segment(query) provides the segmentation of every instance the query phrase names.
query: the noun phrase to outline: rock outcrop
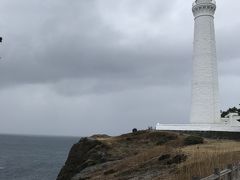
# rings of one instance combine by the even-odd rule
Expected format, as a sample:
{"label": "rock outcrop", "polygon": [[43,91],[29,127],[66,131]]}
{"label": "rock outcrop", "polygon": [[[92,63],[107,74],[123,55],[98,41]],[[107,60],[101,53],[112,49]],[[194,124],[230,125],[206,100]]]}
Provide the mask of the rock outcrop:
{"label": "rock outcrop", "polygon": [[76,174],[80,172],[87,167],[103,163],[107,161],[107,150],[109,147],[100,141],[94,139],[88,138],[83,138],[76,144],[74,144],[69,153],[68,159],[67,160],[64,166],[60,172],[57,178],[57,180],[66,180],[70,179]]}
{"label": "rock outcrop", "polygon": [[[153,148],[160,147],[165,144],[172,144],[169,142],[174,141],[171,146],[176,146],[181,144],[179,137],[176,133],[140,131],[139,131],[138,132],[126,134],[116,137],[112,137],[105,135],[94,135],[89,138],[83,138],[76,144],[74,144],[70,151],[66,162],[64,166],[61,170],[56,180],[66,180],[97,179],[127,179],[137,177],[157,177],[165,171],[157,171],[160,169],[167,169],[169,166],[180,163],[187,158],[177,159],[179,156],[170,153],[166,165],[165,161],[159,161],[158,159],[166,150],[162,149],[160,153]],[[129,168],[130,163],[135,166]],[[143,156],[147,156],[144,159]]]}

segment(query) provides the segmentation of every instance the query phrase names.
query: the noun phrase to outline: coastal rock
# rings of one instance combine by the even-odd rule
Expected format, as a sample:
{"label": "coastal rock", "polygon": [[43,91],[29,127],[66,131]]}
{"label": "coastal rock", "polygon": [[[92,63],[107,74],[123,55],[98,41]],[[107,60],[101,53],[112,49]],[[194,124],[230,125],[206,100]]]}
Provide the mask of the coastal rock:
{"label": "coastal rock", "polygon": [[[178,139],[177,134],[173,133],[161,132],[139,131],[138,132],[126,134],[116,137],[112,137],[105,135],[94,135],[88,138],[83,138],[76,144],[74,144],[69,153],[67,160],[65,164],[58,175],[57,180],[71,180],[92,179],[96,178],[97,180],[101,175],[101,179],[108,179],[109,177],[114,178],[134,178],[136,174],[136,176],[154,176],[160,173],[156,173],[156,172],[160,165],[160,164],[151,161],[143,163],[139,169],[133,169],[129,168],[125,169],[125,160],[131,157],[143,156],[140,154],[145,150],[147,150],[152,147],[157,147],[159,144],[162,145],[174,140]],[[156,168],[152,170],[148,168],[148,163],[156,164]],[[134,176],[129,176],[128,171],[136,173]],[[157,159],[152,160],[157,162]]]}
{"label": "coastal rock", "polygon": [[106,152],[108,148],[107,145],[106,145],[99,141],[94,139],[88,138],[83,138],[76,144],[74,144],[69,153],[68,158],[64,166],[61,170],[57,178],[57,180],[66,180],[71,179],[74,175],[78,173],[82,170],[88,167],[93,166],[97,164],[103,163],[107,161],[107,156]]}

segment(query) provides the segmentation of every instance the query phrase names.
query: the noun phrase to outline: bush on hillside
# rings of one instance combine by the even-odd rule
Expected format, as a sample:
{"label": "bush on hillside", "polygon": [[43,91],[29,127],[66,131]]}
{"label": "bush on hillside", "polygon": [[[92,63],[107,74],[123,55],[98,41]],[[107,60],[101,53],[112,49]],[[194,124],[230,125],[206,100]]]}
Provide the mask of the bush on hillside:
{"label": "bush on hillside", "polygon": [[137,133],[138,131],[135,127],[133,130],[132,128],[132,133]]}
{"label": "bush on hillside", "polygon": [[168,138],[164,137],[160,137],[157,142],[156,145],[162,145],[168,142],[170,140]]}
{"label": "bush on hillside", "polygon": [[239,116],[240,114],[240,109],[239,109],[235,107],[231,108],[230,108],[226,111],[222,111],[221,114],[222,119],[223,118],[230,113],[238,113]]}
{"label": "bush on hillside", "polygon": [[203,144],[204,140],[203,138],[199,136],[194,136],[193,135],[186,137],[184,140],[184,145],[192,145],[199,144]]}

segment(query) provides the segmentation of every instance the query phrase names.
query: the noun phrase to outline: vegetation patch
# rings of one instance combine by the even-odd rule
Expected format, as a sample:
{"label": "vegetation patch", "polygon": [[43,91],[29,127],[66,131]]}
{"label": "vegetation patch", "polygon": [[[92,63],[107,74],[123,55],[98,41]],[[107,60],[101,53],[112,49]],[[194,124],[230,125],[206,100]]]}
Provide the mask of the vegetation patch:
{"label": "vegetation patch", "polygon": [[186,137],[184,140],[184,145],[192,145],[199,144],[203,144],[204,140],[202,137],[198,136],[191,135],[191,136]]}
{"label": "vegetation patch", "polygon": [[112,169],[106,171],[105,170],[104,175],[107,175],[112,174],[116,172],[116,170]]}
{"label": "vegetation patch", "polygon": [[184,154],[178,154],[172,158],[169,160],[168,160],[166,164],[168,165],[175,164],[179,164],[186,161],[187,160],[187,156]]}
{"label": "vegetation patch", "polygon": [[172,156],[169,154],[165,154],[161,156],[157,159],[160,161],[162,161],[170,158]]}
{"label": "vegetation patch", "polygon": [[162,145],[168,142],[170,139],[166,137],[160,137],[157,142],[156,145]]}

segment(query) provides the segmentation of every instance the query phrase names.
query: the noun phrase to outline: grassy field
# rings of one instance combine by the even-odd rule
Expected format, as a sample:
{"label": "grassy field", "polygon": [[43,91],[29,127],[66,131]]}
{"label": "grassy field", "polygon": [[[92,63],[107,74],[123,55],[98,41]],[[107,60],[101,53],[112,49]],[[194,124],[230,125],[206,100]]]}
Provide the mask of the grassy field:
{"label": "grassy field", "polygon": [[188,157],[187,161],[177,167],[177,173],[174,179],[184,180],[185,179],[191,179],[192,176],[197,176],[204,177],[208,176],[213,173],[214,168],[226,169],[224,168],[226,168],[228,164],[236,163],[240,161],[240,142],[235,141],[223,140],[208,140],[204,143],[206,144],[190,146],[181,148],[180,149],[182,152],[188,155]]}
{"label": "grassy field", "polygon": [[138,171],[141,167],[145,167],[149,166],[154,168],[154,164],[158,163],[157,161],[159,156],[165,154],[170,154],[173,156],[179,154],[184,154],[188,157],[186,161],[176,165],[174,164],[167,167],[162,166],[158,166],[159,170],[163,172],[158,175],[160,176],[153,179],[189,180],[191,180],[193,176],[205,177],[213,174],[214,167],[215,168],[225,169],[229,163],[230,164],[236,163],[240,161],[240,141],[226,140],[219,140],[205,139],[203,144],[194,145],[190,146],[186,146],[182,145],[182,140],[188,135],[179,135],[178,133],[178,138],[169,142],[165,144],[150,148],[147,148],[142,152],[134,156],[128,158],[116,166],[116,169],[120,170],[128,169],[128,172]]}
{"label": "grassy field", "polygon": [[[142,152],[137,155],[130,157],[123,161],[115,167],[119,171],[125,171],[127,168],[129,173],[133,173],[141,169],[141,167],[159,168],[160,173],[158,177],[152,179],[160,180],[164,179],[175,180],[191,180],[193,176],[205,177],[213,174],[214,168],[219,168],[223,170],[230,164],[236,163],[240,161],[240,141],[222,140],[217,140],[205,139],[204,144],[201,144],[189,146],[182,146],[182,139],[185,137],[179,136],[176,140],[173,140],[166,144],[146,149]],[[186,161],[176,165],[176,164],[165,166],[158,166],[158,160],[159,156],[165,154],[170,154],[173,156],[179,154],[184,154],[188,157]]]}

